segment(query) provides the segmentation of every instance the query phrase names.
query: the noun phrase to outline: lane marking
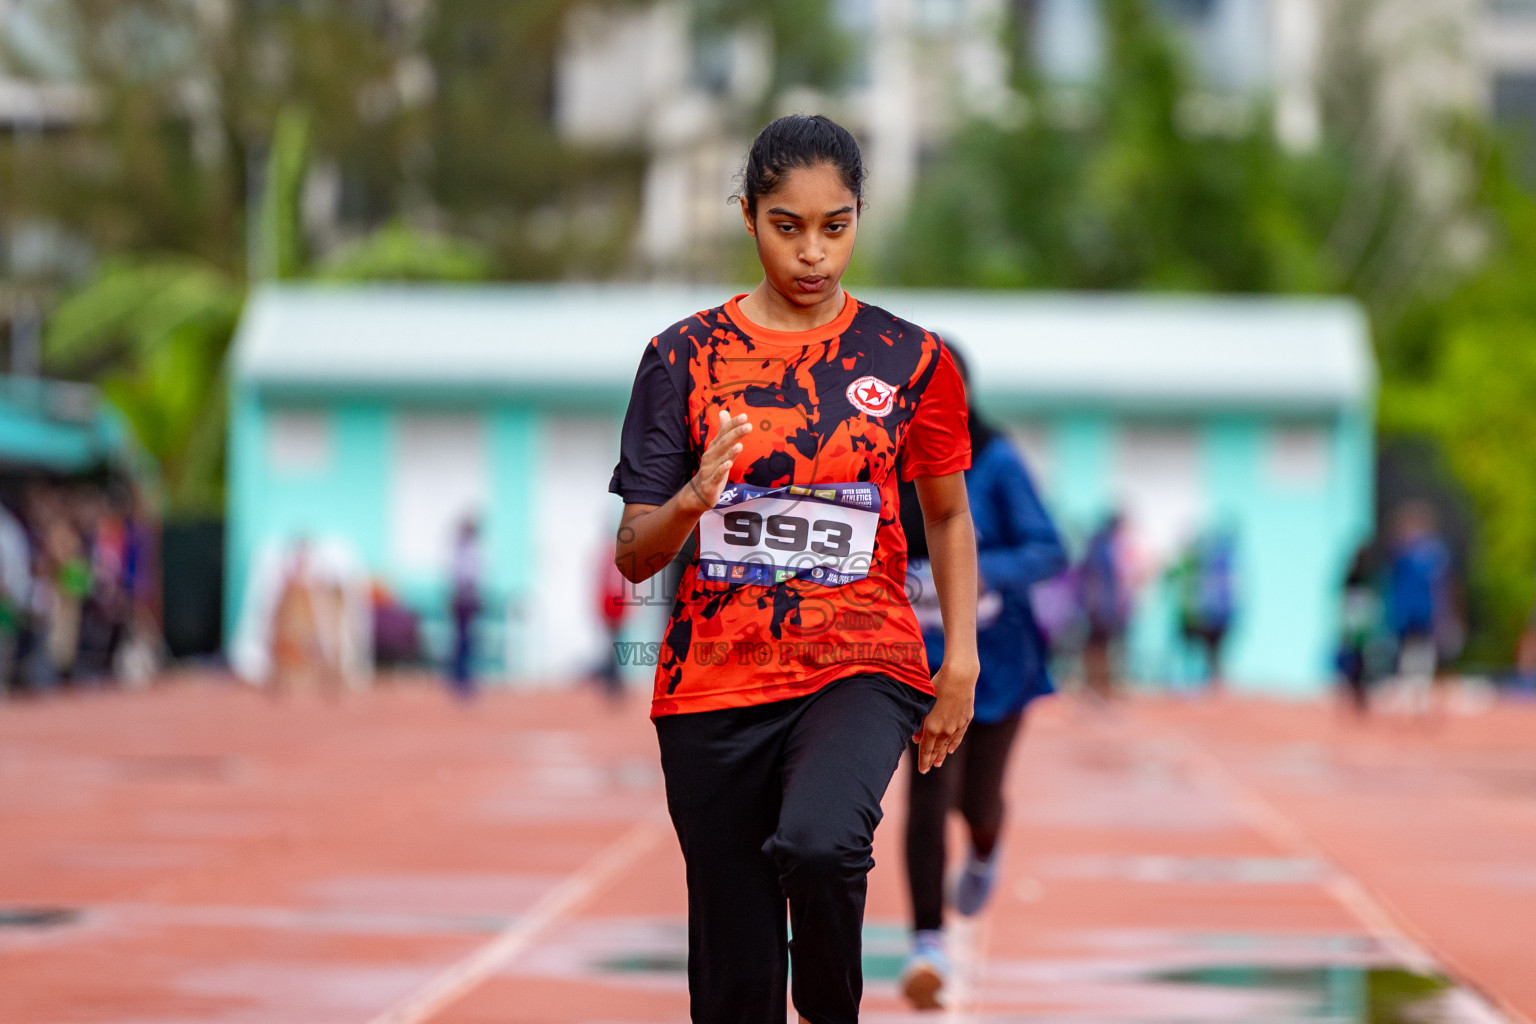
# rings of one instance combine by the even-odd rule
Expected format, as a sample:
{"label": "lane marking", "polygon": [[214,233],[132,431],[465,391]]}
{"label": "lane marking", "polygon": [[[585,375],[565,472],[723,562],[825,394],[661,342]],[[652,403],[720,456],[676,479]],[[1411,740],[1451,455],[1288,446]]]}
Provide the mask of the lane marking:
{"label": "lane marking", "polygon": [[1471,983],[1469,976],[1452,957],[1428,952],[1433,946],[1404,916],[1393,911],[1384,900],[1374,895],[1302,826],[1245,783],[1214,754],[1182,736],[1175,741],[1188,761],[1202,774],[1209,785],[1220,791],[1255,830],[1294,854],[1312,857],[1326,863],[1330,869],[1322,888],[1357,919],[1399,964],[1418,973],[1449,974],[1459,987],[1458,1009],[1468,1017],[1486,1024],[1532,1024],[1529,1018],[1496,994],[1485,991]]}
{"label": "lane marking", "polygon": [[534,904],[529,911],[490,941],[454,964],[400,1002],[373,1018],[369,1024],[423,1024],[521,954],[538,934],[562,918],[654,846],[665,830],[663,822],[650,819],[637,823]]}

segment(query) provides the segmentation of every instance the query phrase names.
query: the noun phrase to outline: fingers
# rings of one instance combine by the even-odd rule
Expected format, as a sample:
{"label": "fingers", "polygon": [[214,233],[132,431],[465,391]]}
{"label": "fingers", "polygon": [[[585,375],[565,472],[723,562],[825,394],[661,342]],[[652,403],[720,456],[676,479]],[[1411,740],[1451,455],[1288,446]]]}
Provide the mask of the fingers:
{"label": "fingers", "polygon": [[737,444],[738,440],[753,429],[748,416],[744,414],[732,417],[722,409],[719,416],[719,428],[716,435],[706,450],[706,455],[717,454],[723,450],[727,450],[734,454],[739,453],[741,447]]}
{"label": "fingers", "polygon": [[936,737],[932,746],[931,763],[933,768],[941,767],[952,749],[949,745],[947,736],[943,735]]}
{"label": "fingers", "polygon": [[959,725],[941,724],[925,720],[922,732],[913,738],[919,743],[918,758],[918,769],[920,774],[925,774],[932,768],[941,767],[947,757],[958,749],[968,729],[968,722]]}
{"label": "fingers", "polygon": [[918,768],[920,774],[926,774],[931,768],[941,766],[944,758],[949,752],[946,734],[938,728],[926,722],[919,739]]}
{"label": "fingers", "polygon": [[733,417],[722,409],[718,417],[720,427],[715,437],[707,447],[701,460],[698,478],[706,490],[711,491],[725,483],[735,458],[744,448],[738,440],[753,429],[745,414]]}
{"label": "fingers", "polygon": [[918,738],[919,745],[918,754],[918,770],[920,774],[926,774],[934,765],[934,736],[925,728]]}
{"label": "fingers", "polygon": [[968,724],[961,726],[948,740],[946,754],[953,754],[959,747],[968,730]]}

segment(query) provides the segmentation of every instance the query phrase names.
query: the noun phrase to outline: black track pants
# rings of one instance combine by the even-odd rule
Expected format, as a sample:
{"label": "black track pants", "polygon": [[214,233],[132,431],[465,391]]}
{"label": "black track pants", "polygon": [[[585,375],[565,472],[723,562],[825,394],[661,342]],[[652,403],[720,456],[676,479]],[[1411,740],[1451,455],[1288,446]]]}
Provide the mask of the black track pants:
{"label": "black track pants", "polygon": [[[693,1024],[784,1024],[787,964],[793,959],[793,999],[797,1011],[814,1024],[855,1024],[862,992],[861,930],[874,831],[881,817],[880,803],[903,751],[934,699],[884,675],[860,675],[840,680],[809,696],[759,706],[666,716],[655,719],[669,808],[686,863],[689,910],[689,981]],[[785,928],[786,902],[795,941],[788,943]]]}
{"label": "black track pants", "polygon": [[935,930],[943,927],[944,880],[946,861],[947,811],[958,807],[978,847],[989,857],[995,846],[1004,816],[1003,784],[1007,763],[1022,718],[1021,712],[994,723],[972,722],[959,748],[945,760],[944,765],[921,776],[916,770],[916,745],[912,745],[909,769],[909,804],[905,846],[913,912],[913,930]]}

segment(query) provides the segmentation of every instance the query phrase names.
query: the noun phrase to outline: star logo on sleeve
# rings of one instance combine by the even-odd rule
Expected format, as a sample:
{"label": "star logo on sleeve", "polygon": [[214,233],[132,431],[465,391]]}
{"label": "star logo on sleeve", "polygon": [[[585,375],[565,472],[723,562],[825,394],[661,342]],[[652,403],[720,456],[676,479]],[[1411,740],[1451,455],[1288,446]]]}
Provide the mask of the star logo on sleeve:
{"label": "star logo on sleeve", "polygon": [[870,416],[879,417],[887,415],[893,407],[896,387],[869,374],[852,382],[848,387],[846,393],[849,402],[856,408]]}

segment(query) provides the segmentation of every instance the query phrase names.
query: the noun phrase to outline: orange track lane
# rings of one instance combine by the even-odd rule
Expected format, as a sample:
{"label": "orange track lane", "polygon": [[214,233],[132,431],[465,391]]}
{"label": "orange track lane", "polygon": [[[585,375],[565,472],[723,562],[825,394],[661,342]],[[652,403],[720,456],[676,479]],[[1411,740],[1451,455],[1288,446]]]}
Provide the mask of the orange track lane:
{"label": "orange track lane", "polygon": [[[494,693],[465,708],[426,684],[396,685],[341,703],[276,703],[231,684],[186,679],[142,693],[106,692],[0,705],[0,904],[9,910],[62,910],[58,920],[0,924],[0,1020],[10,1024],[493,1024],[639,1024],[687,1020],[682,869],[665,815],[654,741],[641,701],[615,711],[587,692]],[[1464,984],[1432,1007],[1443,1021],[1536,1020],[1536,709],[1499,708],[1425,731],[1394,721],[1350,726],[1323,705],[1142,699],[1099,714],[1060,700],[1040,706],[1011,767],[1006,869],[989,913],[951,929],[957,965],[955,1020],[1112,1022],[1347,1020],[1378,995],[1370,968],[1448,970]],[[896,996],[906,909],[899,851],[902,792],[899,776],[878,841],[866,933],[866,1021],[914,1020]]]}

